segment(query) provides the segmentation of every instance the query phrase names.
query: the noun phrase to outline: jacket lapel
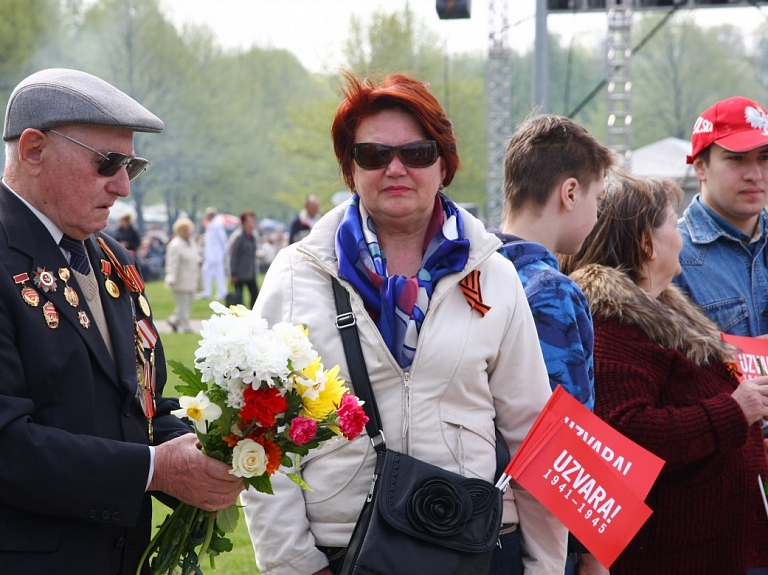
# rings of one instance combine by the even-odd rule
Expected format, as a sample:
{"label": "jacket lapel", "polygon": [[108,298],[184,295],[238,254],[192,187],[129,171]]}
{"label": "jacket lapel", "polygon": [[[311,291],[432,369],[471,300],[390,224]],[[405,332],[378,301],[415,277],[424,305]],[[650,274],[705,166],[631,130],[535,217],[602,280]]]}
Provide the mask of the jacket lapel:
{"label": "jacket lapel", "polygon": [[[114,382],[119,385],[117,371],[99,331],[93,321],[93,317],[82,290],[73,277],[65,283],[60,276],[59,269],[69,270],[67,261],[45,226],[25,204],[3,185],[0,194],[0,218],[7,233],[8,246],[27,257],[28,269],[11,270],[14,274],[27,272],[31,281],[26,285],[34,285],[35,272],[41,273],[47,270],[53,277],[53,286],[46,291],[42,286],[38,286],[41,307],[50,302],[53,306],[60,322],[69,322],[87,345],[99,366]],[[66,300],[65,290],[66,284],[76,292],[79,300],[75,307]],[[86,312],[88,321],[84,320],[81,312]]]}
{"label": "jacket lapel", "polygon": [[[85,243],[91,264],[97,276],[99,292],[106,321],[109,327],[110,334],[118,376],[123,385],[134,392],[137,386],[136,375],[136,344],[134,323],[135,307],[131,294],[117,275],[112,269],[108,279],[102,269],[102,262],[108,260],[97,243],[93,235]],[[118,286],[119,295],[115,297],[107,292],[105,285],[107,279],[111,280]]]}

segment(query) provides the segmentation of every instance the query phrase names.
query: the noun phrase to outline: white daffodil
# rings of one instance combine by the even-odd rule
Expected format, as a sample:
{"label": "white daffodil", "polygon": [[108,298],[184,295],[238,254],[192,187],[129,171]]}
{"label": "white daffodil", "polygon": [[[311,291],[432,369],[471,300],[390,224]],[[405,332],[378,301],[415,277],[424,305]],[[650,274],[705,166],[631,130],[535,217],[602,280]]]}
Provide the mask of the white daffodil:
{"label": "white daffodil", "polygon": [[171,411],[171,414],[179,418],[188,418],[192,420],[197,431],[201,433],[206,433],[208,423],[217,419],[222,415],[222,409],[216,404],[211,402],[204,392],[200,391],[195,397],[183,396],[179,398],[180,409]]}

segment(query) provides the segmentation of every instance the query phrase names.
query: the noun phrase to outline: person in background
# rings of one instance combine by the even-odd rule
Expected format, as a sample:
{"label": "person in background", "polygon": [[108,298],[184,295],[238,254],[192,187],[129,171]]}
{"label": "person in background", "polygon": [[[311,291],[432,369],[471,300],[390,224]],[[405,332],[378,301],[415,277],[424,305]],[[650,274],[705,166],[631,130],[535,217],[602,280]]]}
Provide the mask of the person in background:
{"label": "person in background", "polygon": [[[596,222],[598,200],[603,193],[606,174],[614,165],[614,154],[579,125],[567,118],[553,115],[538,115],[530,118],[518,127],[507,147],[504,166],[504,228],[494,232],[504,244],[499,252],[515,265],[534,317],[552,389],[560,385],[589,409],[594,408],[593,329],[589,307],[582,291],[570,278],[559,271],[559,264],[555,254],[575,254]],[[569,563],[566,572],[584,574],[607,573],[606,569],[572,535],[569,539]]]}
{"label": "person in background", "polygon": [[308,195],[305,201],[304,207],[299,213],[291,222],[289,226],[289,244],[296,243],[308,235],[312,228],[322,216],[320,212],[320,202],[317,196],[313,195]]}
{"label": "person in background", "polygon": [[[495,426],[514,455],[551,394],[532,315],[515,269],[496,251],[501,244],[482,224],[442,192],[451,182],[460,164],[452,125],[439,103],[422,82],[402,74],[389,75],[379,84],[344,73],[348,84],[332,125],[333,147],[352,197],[324,216],[305,239],[280,251],[268,271],[254,309],[272,324],[283,321],[303,324],[325,365],[340,365],[339,376],[349,382],[349,372],[339,331],[333,319],[336,314],[331,279],[335,277],[350,294],[362,346],[388,446],[462,475],[493,481],[496,467]],[[331,443],[302,458],[302,478],[313,490],[305,491],[284,476],[273,476],[274,497],[250,490],[243,494],[246,517],[259,569],[265,575],[329,575],[338,569],[371,483],[376,454],[365,433],[342,447]],[[567,530],[534,497],[514,483],[505,494],[502,533],[494,562],[494,574],[550,574],[563,573]]]}
{"label": "person in background", "polygon": [[735,350],[720,339],[720,328],[671,281],[680,271],[679,255],[683,244],[677,225],[676,208],[683,193],[672,180],[639,179],[624,175],[611,180],[599,205],[597,225],[576,255],[564,258],[562,268],[583,289],[593,315],[595,335],[595,413],[621,433],[666,461],[645,502],[654,512],[610,568],[611,575],[646,575],[650,573],[713,575],[735,575],[768,563],[768,517],[763,504],[761,479],[768,479],[768,464],[758,421],[768,413],[768,376],[738,383],[732,362]]}
{"label": "person in background", "polygon": [[243,303],[243,286],[248,288],[250,301],[248,307],[252,307],[258,295],[257,278],[258,273],[257,264],[257,250],[258,246],[255,234],[256,222],[256,215],[253,211],[247,210],[240,213],[241,228],[234,233],[228,248],[230,278],[235,290],[235,298],[237,302]]}
{"label": "person in background", "polygon": [[198,239],[202,240],[208,225],[213,219],[217,214],[217,210],[214,206],[210,206],[206,208],[205,207],[203,219],[200,222],[200,226],[198,232]]}
{"label": "person in background", "polygon": [[[9,95],[4,125],[6,161],[0,193],[0,427],[0,571],[11,574],[105,575],[137,573],[141,556],[151,537],[152,493],[162,493],[211,512],[235,504],[243,483],[228,472],[230,466],[202,454],[192,429],[170,413],[179,403],[162,395],[166,379],[165,358],[133,254],[104,232],[112,204],[129,195],[131,182],[141,175],[149,163],[134,154],[134,132],[161,132],[162,121],[126,94],[93,75],[71,69],[46,69],[23,79]],[[146,388],[145,367],[154,373],[155,396]]]}
{"label": "person in background", "polygon": [[[226,257],[228,238],[223,216],[219,215],[214,215],[205,228],[203,243],[203,252],[202,275],[203,289],[199,299],[213,299],[224,302],[227,293],[226,262]],[[214,282],[216,287],[216,293],[213,297],[213,286]]]}
{"label": "person in background", "polygon": [[200,280],[200,255],[198,247],[192,237],[194,226],[193,222],[187,218],[179,218],[174,223],[173,228],[174,236],[168,244],[166,252],[165,267],[165,286],[173,292],[175,303],[175,309],[167,321],[174,332],[180,329],[186,333],[191,333],[190,312]]}
{"label": "person in background", "polygon": [[686,157],[700,183],[700,192],[686,209],[679,223],[683,246],[680,258],[682,273],[674,280],[724,332],[735,335],[757,337],[768,335],[768,212],[765,207],[768,200],[768,114],[763,106],[744,97],[732,97],[716,103],[702,113],[693,127],[691,154]]}
{"label": "person in background", "polygon": [[132,215],[129,213],[124,213],[119,219],[119,225],[115,233],[115,239],[128,250],[133,253],[137,252],[140,242],[140,237],[138,232],[132,222]]}

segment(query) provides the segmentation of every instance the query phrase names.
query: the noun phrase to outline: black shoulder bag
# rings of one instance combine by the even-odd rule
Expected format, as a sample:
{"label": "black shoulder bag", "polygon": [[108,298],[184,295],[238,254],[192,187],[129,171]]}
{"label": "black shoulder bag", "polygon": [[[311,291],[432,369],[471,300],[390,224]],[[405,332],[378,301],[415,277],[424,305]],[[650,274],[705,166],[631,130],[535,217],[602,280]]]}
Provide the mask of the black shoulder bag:
{"label": "black shoulder bag", "polygon": [[356,395],[364,402],[364,410],[369,419],[366,428],[377,456],[371,487],[355,527],[338,575],[480,575],[489,573],[494,549],[498,540],[502,515],[502,491],[485,480],[468,478],[387,448],[379,414],[366,368],[348,292],[333,278],[334,295],[338,313],[336,324],[341,334],[351,377]]}

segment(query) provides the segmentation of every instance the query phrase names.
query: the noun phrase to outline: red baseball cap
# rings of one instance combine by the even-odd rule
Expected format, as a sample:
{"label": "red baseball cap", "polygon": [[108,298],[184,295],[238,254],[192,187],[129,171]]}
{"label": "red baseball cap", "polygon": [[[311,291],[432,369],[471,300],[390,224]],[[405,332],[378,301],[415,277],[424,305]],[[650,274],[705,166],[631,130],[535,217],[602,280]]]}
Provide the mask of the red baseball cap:
{"label": "red baseball cap", "polygon": [[686,163],[692,164],[696,156],[703,150],[714,143],[732,152],[745,152],[764,145],[768,145],[768,114],[763,107],[753,101],[743,97],[732,97],[716,103],[701,114],[695,123],[692,134],[692,154],[686,157]]}

